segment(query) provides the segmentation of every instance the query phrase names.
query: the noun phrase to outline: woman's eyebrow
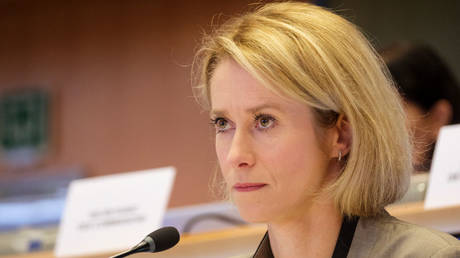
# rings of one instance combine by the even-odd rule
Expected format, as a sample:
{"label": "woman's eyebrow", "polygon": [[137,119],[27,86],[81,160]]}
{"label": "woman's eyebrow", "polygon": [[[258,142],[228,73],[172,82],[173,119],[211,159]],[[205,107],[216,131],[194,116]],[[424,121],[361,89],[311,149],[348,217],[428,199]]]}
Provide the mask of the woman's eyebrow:
{"label": "woman's eyebrow", "polygon": [[[266,103],[245,109],[245,112],[251,114],[259,112],[260,110],[267,109],[274,109],[280,111],[282,111],[281,106],[275,103]],[[211,110],[210,113],[211,116],[226,116],[228,112],[224,110],[215,109],[217,110]]]}
{"label": "woman's eyebrow", "polygon": [[226,111],[222,110],[211,110],[209,113],[210,116],[213,117],[223,117],[221,116],[225,117],[227,113]]}
{"label": "woman's eyebrow", "polygon": [[260,111],[260,110],[267,109],[274,109],[280,111],[282,110],[280,106],[281,105],[279,105],[275,103],[265,103],[248,109],[246,109],[247,114],[248,113],[256,113]]}

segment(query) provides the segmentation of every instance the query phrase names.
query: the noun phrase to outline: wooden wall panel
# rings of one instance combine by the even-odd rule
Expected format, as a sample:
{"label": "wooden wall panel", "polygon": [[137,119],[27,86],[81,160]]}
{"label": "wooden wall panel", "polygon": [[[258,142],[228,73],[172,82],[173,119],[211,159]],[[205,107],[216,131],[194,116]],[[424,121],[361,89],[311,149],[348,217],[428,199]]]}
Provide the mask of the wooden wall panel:
{"label": "wooden wall panel", "polygon": [[12,169],[0,163],[0,181],[33,175],[37,169],[62,168],[78,165],[84,167],[89,176],[94,176],[171,165],[177,166],[178,171],[170,205],[175,206],[206,202],[212,200],[208,190],[208,179],[215,169],[215,158],[212,141],[213,134],[208,125],[208,117],[200,109],[192,97],[189,66],[203,30],[208,30],[212,17],[219,13],[230,14],[244,10],[251,1],[177,1],[166,0],[156,1],[72,1],[46,0],[38,1],[22,0],[0,2],[0,94],[14,89],[27,88],[46,88],[52,96],[52,148],[46,160],[37,166],[25,169]]}

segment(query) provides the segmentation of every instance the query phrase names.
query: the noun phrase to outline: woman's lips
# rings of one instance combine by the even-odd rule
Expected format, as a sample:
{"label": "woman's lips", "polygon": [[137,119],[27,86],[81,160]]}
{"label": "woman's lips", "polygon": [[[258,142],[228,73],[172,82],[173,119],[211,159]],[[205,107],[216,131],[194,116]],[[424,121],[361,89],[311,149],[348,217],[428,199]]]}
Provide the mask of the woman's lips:
{"label": "woman's lips", "polygon": [[247,192],[254,191],[258,190],[266,185],[267,184],[261,183],[236,183],[233,187],[236,191],[241,192]]}

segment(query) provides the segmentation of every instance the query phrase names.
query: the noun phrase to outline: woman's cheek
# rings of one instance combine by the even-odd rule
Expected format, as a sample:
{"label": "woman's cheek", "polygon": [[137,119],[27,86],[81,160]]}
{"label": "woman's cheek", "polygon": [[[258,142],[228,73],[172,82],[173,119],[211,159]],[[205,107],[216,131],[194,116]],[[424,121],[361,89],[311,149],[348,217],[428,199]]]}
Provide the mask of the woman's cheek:
{"label": "woman's cheek", "polygon": [[225,169],[226,171],[226,165],[227,167],[226,161],[231,142],[229,139],[228,135],[223,135],[217,134],[216,137],[215,144],[216,154],[218,159],[219,165],[222,171],[223,174]]}

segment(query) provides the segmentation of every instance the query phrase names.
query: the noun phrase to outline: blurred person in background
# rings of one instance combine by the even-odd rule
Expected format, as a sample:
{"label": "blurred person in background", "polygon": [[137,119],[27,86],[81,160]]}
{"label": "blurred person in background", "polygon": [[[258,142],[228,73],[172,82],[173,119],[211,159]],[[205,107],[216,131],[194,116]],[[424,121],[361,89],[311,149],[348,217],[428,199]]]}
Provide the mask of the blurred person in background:
{"label": "blurred person in background", "polygon": [[441,127],[447,125],[460,123],[460,86],[449,68],[435,50],[428,45],[405,42],[397,42],[386,47],[379,51],[388,67],[397,87],[405,102],[405,108],[408,118],[408,122],[412,132],[414,148],[413,153],[413,165],[416,172],[429,171],[433,155],[435,144],[437,138]]}

